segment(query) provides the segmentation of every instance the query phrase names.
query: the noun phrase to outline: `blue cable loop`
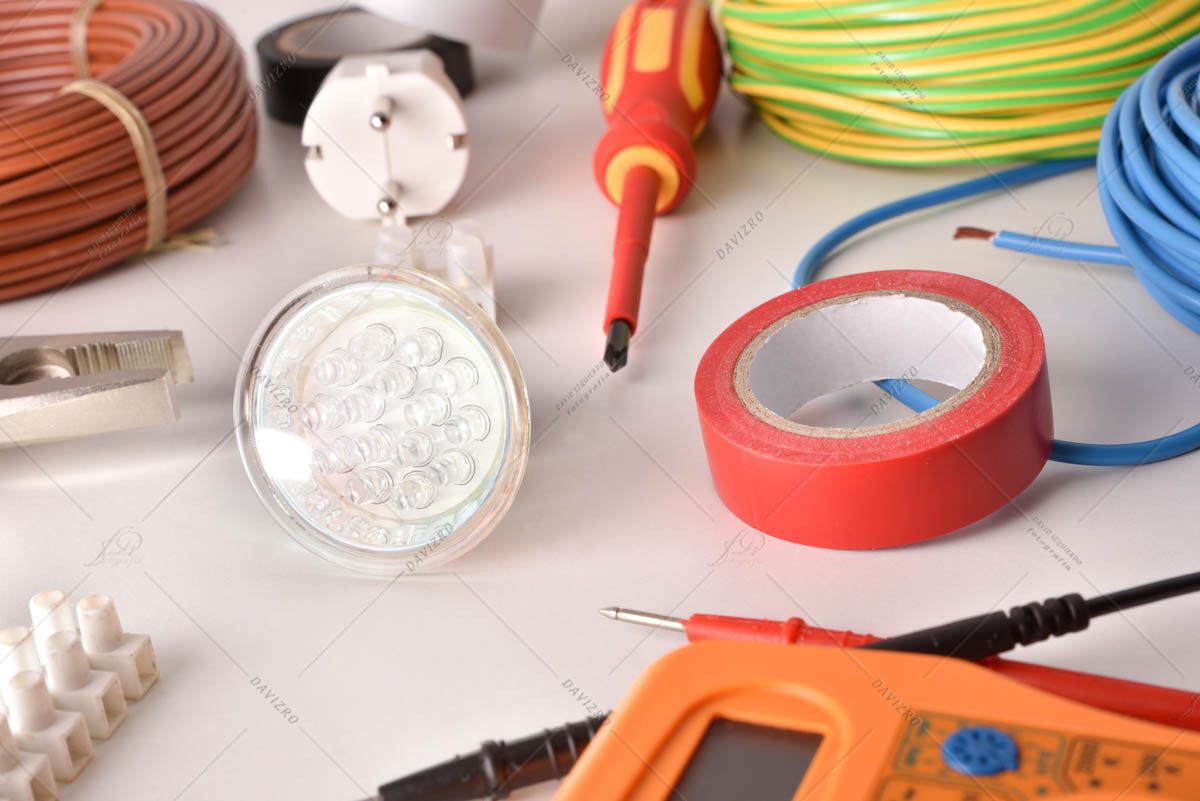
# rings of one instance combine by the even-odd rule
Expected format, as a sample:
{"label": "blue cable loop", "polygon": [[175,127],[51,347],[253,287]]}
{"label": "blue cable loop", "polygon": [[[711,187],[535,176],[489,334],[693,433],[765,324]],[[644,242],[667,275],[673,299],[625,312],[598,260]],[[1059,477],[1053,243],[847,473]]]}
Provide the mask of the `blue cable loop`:
{"label": "blue cable loop", "polygon": [[[1177,319],[1200,334],[1200,90],[1200,37],[1195,37],[1171,52],[1122,93],[1104,120],[1096,161],[1101,205],[1118,247],[1050,240],[1008,231],[1000,231],[991,239],[994,246],[1042,256],[1131,267],[1150,295]],[[794,288],[807,284],[830,253],[856,233],[906,213],[1076,170],[1094,164],[1089,158],[1021,166],[886,204],[850,219],[819,240],[800,261],[793,278]],[[1055,440],[1049,459],[1075,464],[1120,466],[1162,461],[1200,448],[1200,423],[1179,432],[1152,440],[1122,444],[1094,444]],[[919,414],[939,402],[902,379],[891,379],[875,383]]]}

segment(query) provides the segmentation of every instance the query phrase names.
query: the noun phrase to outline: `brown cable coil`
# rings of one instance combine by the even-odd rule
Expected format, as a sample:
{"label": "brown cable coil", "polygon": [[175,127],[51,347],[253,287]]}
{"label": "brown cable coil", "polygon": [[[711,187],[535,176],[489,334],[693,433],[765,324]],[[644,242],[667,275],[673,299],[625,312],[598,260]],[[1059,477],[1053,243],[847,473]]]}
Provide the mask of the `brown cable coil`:
{"label": "brown cable coil", "polygon": [[[70,283],[143,251],[147,244],[147,191],[130,133],[106,106],[81,94],[59,94],[60,88],[76,79],[69,43],[71,20],[81,0],[1,0],[0,5],[0,301]],[[214,13],[185,0],[103,0],[87,19],[87,52],[91,76],[123,94],[142,114],[149,126],[166,181],[166,235],[171,236],[196,222],[233,194],[254,161],[257,132],[255,106],[241,49],[223,23]]]}

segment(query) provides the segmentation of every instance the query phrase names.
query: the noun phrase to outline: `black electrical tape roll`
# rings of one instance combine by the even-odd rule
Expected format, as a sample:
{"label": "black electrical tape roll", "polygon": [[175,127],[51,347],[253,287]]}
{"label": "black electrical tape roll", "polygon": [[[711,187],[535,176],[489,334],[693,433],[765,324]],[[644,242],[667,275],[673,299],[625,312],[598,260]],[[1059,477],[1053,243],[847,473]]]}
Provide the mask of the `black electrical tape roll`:
{"label": "black electrical tape roll", "polygon": [[320,13],[288,22],[262,35],[256,43],[260,74],[257,87],[263,97],[266,110],[271,117],[282,122],[301,124],[324,78],[343,56],[367,53],[428,49],[440,57],[447,75],[464,98],[474,88],[474,78],[468,45],[418,30],[357,8],[344,8]]}

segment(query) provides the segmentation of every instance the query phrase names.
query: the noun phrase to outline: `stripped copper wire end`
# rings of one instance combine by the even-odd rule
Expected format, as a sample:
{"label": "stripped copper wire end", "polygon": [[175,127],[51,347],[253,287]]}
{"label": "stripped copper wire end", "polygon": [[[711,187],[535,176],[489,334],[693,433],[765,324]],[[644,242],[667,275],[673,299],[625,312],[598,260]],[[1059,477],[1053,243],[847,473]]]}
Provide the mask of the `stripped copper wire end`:
{"label": "stripped copper wire end", "polygon": [[957,240],[966,238],[990,241],[996,236],[996,232],[990,230],[969,226],[959,226],[955,232],[953,238]]}

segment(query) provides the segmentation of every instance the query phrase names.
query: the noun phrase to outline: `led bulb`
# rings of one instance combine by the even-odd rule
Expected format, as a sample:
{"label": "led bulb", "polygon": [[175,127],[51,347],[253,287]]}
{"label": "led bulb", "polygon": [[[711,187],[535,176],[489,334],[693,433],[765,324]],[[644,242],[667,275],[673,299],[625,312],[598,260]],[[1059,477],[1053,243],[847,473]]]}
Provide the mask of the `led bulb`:
{"label": "led bulb", "polygon": [[335,472],[347,472],[363,463],[364,459],[360,450],[357,436],[342,435],[333,441],[330,449],[336,457],[338,462],[342,465],[342,469]]}
{"label": "led bulb", "polygon": [[356,439],[363,462],[367,463],[387,461],[395,457],[397,444],[393,431],[387,425],[375,425],[364,434]]}
{"label": "led bulb", "polygon": [[433,503],[437,495],[437,485],[435,481],[429,474],[422,470],[416,470],[405,475],[398,484],[395,499],[396,505],[402,510],[425,509]]}
{"label": "led bulb", "polygon": [[473,459],[462,450],[452,449],[446,451],[434,460],[428,468],[428,473],[438,485],[443,486],[454,484],[466,484],[473,477],[475,468]]}
{"label": "led bulb", "polygon": [[407,424],[414,427],[422,427],[430,425],[439,425],[447,420],[451,411],[451,404],[445,395],[433,390],[428,390],[404,404],[403,411],[404,419]]}
{"label": "led bulb", "polygon": [[473,363],[468,359],[461,357],[455,357],[450,359],[434,373],[432,380],[433,388],[448,396],[453,396],[466,391],[475,386],[478,380],[478,373]]}
{"label": "led bulb", "polygon": [[444,343],[440,334],[431,328],[423,327],[418,329],[412,334],[401,339],[398,346],[399,354],[399,361],[411,367],[435,365],[441,358]]}
{"label": "led bulb", "polygon": [[367,467],[353,475],[346,484],[346,495],[352,504],[377,504],[387,502],[393,487],[393,480],[391,474],[381,467]]}
{"label": "led bulb", "polygon": [[316,494],[306,497],[306,507],[316,515],[321,516],[325,515],[332,506],[332,502],[324,494]]}
{"label": "led bulb", "polygon": [[299,543],[323,557],[355,569],[394,576],[419,564],[422,569],[456,557],[488,535],[511,504],[526,467],[530,437],[528,401],[519,369],[499,330],[478,306],[454,288],[417,270],[368,264],[323,275],[301,287],[270,312],[251,345],[241,374],[235,409],[239,447],[254,488],[274,517]]}
{"label": "led bulb", "polygon": [[372,385],[388,398],[406,398],[412,395],[417,385],[418,379],[417,372],[411,367],[399,362],[394,362],[375,373],[372,379]]}
{"label": "led bulb", "polygon": [[324,521],[325,526],[331,531],[340,534],[347,532],[354,517],[344,509],[336,507],[330,510],[326,515]]}
{"label": "led bulb", "polygon": [[433,438],[424,431],[416,430],[408,432],[400,438],[397,447],[397,459],[402,466],[409,467],[423,466],[429,463],[436,452],[436,448]]}
{"label": "led bulb", "polygon": [[369,544],[378,546],[385,545],[389,539],[389,532],[387,528],[377,525],[368,527],[361,535],[362,540]]}
{"label": "led bulb", "polygon": [[303,420],[306,426],[314,431],[336,428],[345,424],[346,419],[343,407],[338,398],[328,395],[322,394],[316,396],[313,400],[302,407]]}
{"label": "led bulb", "polygon": [[352,394],[343,400],[343,413],[347,421],[351,423],[366,422],[373,422],[379,419],[384,413],[386,406],[384,395],[379,389],[372,386],[359,388]]}
{"label": "led bulb", "polygon": [[322,475],[329,475],[347,472],[353,468],[344,462],[336,449],[331,447],[314,449],[312,462],[313,468],[316,472]]}
{"label": "led bulb", "polygon": [[442,427],[447,440],[454,445],[460,445],[474,440],[479,441],[484,440],[490,431],[490,419],[485,411],[478,406],[470,405],[460,409],[456,415],[449,418]]}
{"label": "led bulb", "polygon": [[326,387],[341,386],[346,386],[354,383],[362,373],[363,367],[362,362],[348,351],[341,349],[336,349],[319,360],[314,367],[314,374],[318,382]]}
{"label": "led bulb", "polygon": [[348,527],[348,534],[353,537],[373,546],[382,546],[387,544],[391,537],[388,527],[380,525],[374,525],[363,516],[353,518]]}
{"label": "led bulb", "polygon": [[395,334],[389,326],[381,323],[374,323],[369,325],[362,331],[351,338],[349,342],[349,352],[359,359],[367,362],[387,360],[391,357],[395,349],[397,339]]}

